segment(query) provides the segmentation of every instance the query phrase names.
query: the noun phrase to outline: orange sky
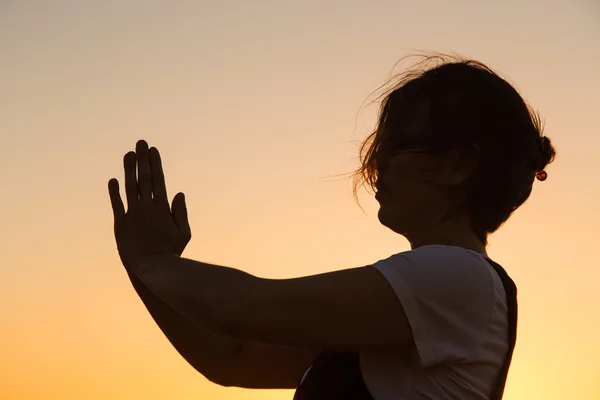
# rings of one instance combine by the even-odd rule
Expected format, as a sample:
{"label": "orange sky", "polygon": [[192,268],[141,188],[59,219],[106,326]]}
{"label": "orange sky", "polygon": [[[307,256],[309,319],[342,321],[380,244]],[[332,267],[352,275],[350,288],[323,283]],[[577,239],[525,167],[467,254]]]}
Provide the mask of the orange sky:
{"label": "orange sky", "polygon": [[0,267],[0,399],[147,399],[291,400],[293,391],[253,391],[215,386],[187,365],[163,336],[132,289],[119,260],[112,232],[112,218],[106,186],[109,177],[122,178],[121,159],[140,137],[161,150],[170,196],[185,191],[194,235],[185,257],[235,267],[263,277],[291,277],[365,265],[408,249],[407,242],[377,222],[377,202],[363,191],[360,198],[367,216],[353,203],[349,181],[327,177],[355,168],[357,144],[373,125],[376,107],[366,108],[354,123],[361,101],[386,78],[395,62],[413,49],[455,52],[479,59],[509,78],[546,120],[546,132],[559,150],[546,182],[536,182],[531,198],[490,241],[489,254],[509,271],[520,289],[519,335],[505,396],[507,400],[600,399],[600,318],[600,272],[595,251],[600,246],[600,176],[593,159],[600,149],[596,115],[600,105],[600,5],[593,0],[503,1],[481,7],[481,2],[312,0],[294,1],[62,1],[0,1],[0,171],[5,194],[0,197],[2,252]]}

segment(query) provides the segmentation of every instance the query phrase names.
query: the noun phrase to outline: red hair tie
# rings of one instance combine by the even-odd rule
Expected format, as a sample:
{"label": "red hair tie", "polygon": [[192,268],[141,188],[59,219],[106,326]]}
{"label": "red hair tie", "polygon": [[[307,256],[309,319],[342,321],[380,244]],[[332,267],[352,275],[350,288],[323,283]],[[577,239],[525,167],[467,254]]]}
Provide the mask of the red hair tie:
{"label": "red hair tie", "polygon": [[536,173],[536,178],[540,181],[544,181],[546,180],[548,175],[547,175],[546,171],[542,170],[537,172]]}

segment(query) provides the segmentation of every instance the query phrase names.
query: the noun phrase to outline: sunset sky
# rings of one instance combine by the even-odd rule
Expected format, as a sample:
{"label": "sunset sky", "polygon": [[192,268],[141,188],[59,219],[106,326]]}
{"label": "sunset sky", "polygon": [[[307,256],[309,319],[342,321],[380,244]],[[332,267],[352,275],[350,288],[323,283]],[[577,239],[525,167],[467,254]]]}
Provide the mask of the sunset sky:
{"label": "sunset sky", "polygon": [[161,150],[170,198],[180,191],[186,193],[193,236],[184,257],[234,267],[262,277],[287,278],[367,265],[409,248],[407,241],[377,222],[377,202],[365,191],[359,192],[364,214],[353,201],[350,180],[332,177],[356,168],[358,144],[375,124],[376,104],[361,109],[361,103],[388,77],[396,61],[415,50],[453,52],[483,61],[510,81],[545,119],[545,131],[559,151],[546,182],[536,182],[530,199],[490,241],[489,255],[505,267],[518,285],[520,310],[518,340],[506,389],[505,400],[600,399],[600,266],[596,252],[600,246],[600,175],[596,160],[600,151],[598,120],[600,105],[600,4],[597,0],[419,1],[366,0],[94,1],[0,0],[0,175],[2,183],[0,237],[0,398],[9,400],[162,399],[291,400],[294,391],[256,391],[216,386],[190,367],[164,337],[133,290],[116,252],[107,184],[111,176],[123,180],[122,157],[141,138]]}

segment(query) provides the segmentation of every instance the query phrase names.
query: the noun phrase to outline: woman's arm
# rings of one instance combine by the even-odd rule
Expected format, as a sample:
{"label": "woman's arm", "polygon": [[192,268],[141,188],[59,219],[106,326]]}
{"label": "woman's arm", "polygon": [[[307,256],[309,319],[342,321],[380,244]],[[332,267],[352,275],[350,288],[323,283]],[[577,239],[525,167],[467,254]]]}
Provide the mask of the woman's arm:
{"label": "woman's arm", "polygon": [[193,323],[172,308],[155,295],[134,275],[129,274],[133,286],[154,320],[171,343],[183,358],[210,381],[222,386],[232,386],[257,389],[264,388],[292,389],[296,387],[302,375],[318,354],[315,350],[291,347],[238,339],[214,333],[203,327]]}
{"label": "woman's arm", "polygon": [[303,348],[354,351],[382,350],[387,351],[402,350],[414,344],[411,328],[403,308],[394,291],[384,276],[373,267],[355,268],[299,278],[278,280],[259,278],[236,269],[203,263],[183,258],[173,254],[162,253],[147,257],[134,268],[134,272],[151,291],[189,319],[215,332],[243,339]]}
{"label": "woman's arm", "polygon": [[225,381],[224,373],[228,365],[232,364],[241,347],[241,341],[227,336],[218,335],[191,322],[181,314],[173,309],[150,291],[145,286],[136,276],[130,274],[130,279],[138,295],[154,320],[171,343],[184,359],[209,380],[219,384]]}

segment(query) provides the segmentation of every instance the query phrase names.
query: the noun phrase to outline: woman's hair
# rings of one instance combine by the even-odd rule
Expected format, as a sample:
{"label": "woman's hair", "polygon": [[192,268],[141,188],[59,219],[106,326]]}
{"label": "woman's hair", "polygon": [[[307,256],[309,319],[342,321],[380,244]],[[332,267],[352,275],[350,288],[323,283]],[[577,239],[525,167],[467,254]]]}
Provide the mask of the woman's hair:
{"label": "woman's hair", "polygon": [[384,92],[376,128],[362,143],[359,150],[360,167],[352,173],[354,198],[358,202],[357,189],[365,184],[375,191],[379,173],[377,161],[384,160],[396,151],[413,147],[423,147],[436,154],[455,149],[476,149],[479,153],[479,162],[476,170],[467,183],[470,187],[464,207],[470,214],[474,230],[482,241],[487,245],[487,235],[497,230],[530,195],[536,174],[554,160],[555,152],[550,140],[542,134],[543,128],[540,118],[509,83],[481,62],[445,55],[425,56],[412,68],[393,79],[394,86]]}

